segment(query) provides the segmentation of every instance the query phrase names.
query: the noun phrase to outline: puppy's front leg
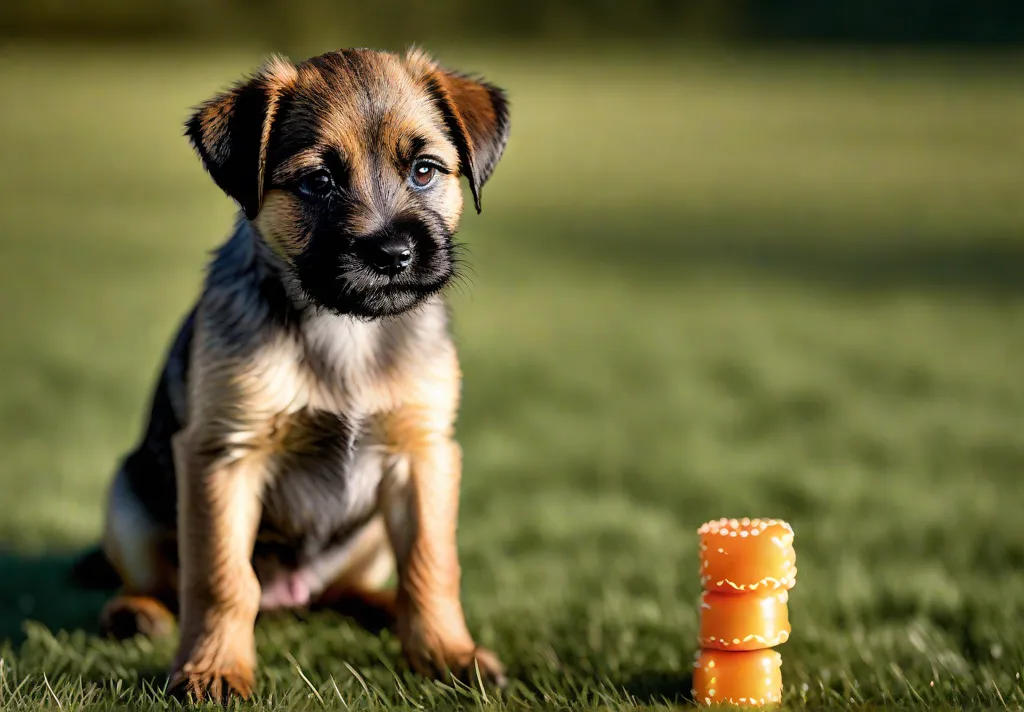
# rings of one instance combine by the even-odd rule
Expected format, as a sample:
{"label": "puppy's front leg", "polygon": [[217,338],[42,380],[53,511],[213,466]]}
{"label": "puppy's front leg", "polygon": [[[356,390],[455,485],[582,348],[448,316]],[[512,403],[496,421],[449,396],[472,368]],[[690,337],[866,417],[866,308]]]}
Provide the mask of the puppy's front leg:
{"label": "puppy's front leg", "polygon": [[215,447],[205,445],[183,433],[175,443],[178,485],[181,618],[181,639],[171,674],[171,687],[192,694],[199,699],[223,699],[233,693],[248,697],[253,689],[255,660],[254,627],[260,600],[260,585],[250,563],[261,510],[260,493],[264,478],[262,457],[252,454],[227,458]]}
{"label": "puppy's front leg", "polygon": [[466,624],[460,597],[460,571],[456,542],[459,488],[461,476],[461,449],[450,437],[438,435],[418,438],[413,442],[405,441],[408,469],[397,468],[388,484],[385,503],[387,524],[396,556],[399,579],[397,602],[397,628],[404,652],[414,669],[423,674],[436,676],[450,673],[466,682],[475,682],[477,669],[484,682],[500,686],[505,684],[504,669],[494,653],[476,646]]}

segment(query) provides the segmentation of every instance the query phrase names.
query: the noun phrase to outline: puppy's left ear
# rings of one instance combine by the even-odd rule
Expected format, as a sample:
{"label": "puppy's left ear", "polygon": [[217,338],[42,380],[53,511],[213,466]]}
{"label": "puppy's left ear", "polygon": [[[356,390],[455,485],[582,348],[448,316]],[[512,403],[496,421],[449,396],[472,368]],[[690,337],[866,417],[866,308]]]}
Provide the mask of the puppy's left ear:
{"label": "puppy's left ear", "polygon": [[477,212],[481,211],[481,191],[484,184],[490,177],[503,153],[510,134],[509,107],[505,91],[482,80],[446,70],[438,66],[423,53],[413,49],[409,55],[410,62],[428,64],[425,82],[428,90],[438,104],[450,135],[458,150],[462,174],[468,178]]}
{"label": "puppy's left ear", "polygon": [[198,107],[186,123],[186,134],[215,183],[241,207],[246,217],[251,220],[256,217],[262,204],[267,147],[282,94],[297,78],[296,68],[286,60],[275,57],[266,63],[257,74],[227,91],[219,94]]}

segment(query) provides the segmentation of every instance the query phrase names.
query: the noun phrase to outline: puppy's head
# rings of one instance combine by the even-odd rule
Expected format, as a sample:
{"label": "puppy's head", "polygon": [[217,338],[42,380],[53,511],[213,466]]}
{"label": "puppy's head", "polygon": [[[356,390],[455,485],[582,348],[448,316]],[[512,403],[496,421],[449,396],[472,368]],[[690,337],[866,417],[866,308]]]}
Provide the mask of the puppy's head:
{"label": "puppy's head", "polygon": [[444,288],[454,273],[452,236],[458,226],[463,203],[458,177],[467,177],[478,212],[481,190],[504,150],[509,131],[507,103],[501,90],[481,81],[447,71],[416,49],[403,56],[367,50],[342,50],[315,57],[296,65],[277,58],[267,63],[255,76],[200,106],[186,124],[186,132],[216,184],[239,204],[247,219],[281,259],[311,301],[334,312],[369,318],[399,314]]}

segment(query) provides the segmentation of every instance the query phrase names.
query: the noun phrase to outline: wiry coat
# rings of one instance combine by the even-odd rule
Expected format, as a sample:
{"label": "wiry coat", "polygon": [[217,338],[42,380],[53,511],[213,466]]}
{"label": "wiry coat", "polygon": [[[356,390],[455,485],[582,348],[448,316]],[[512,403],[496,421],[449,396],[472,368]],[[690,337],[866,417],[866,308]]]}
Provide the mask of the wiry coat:
{"label": "wiry coat", "polygon": [[[212,177],[243,209],[234,231],[212,259],[201,296],[174,338],[154,394],[148,425],[137,447],[124,459],[111,487],[103,549],[126,586],[103,614],[108,629],[159,631],[180,603],[182,637],[171,680],[199,695],[249,692],[254,681],[253,621],[259,609],[362,598],[394,616],[405,653],[415,668],[429,673],[481,671],[485,678],[501,680],[501,667],[492,654],[476,647],[462,619],[455,539],[461,459],[453,434],[461,379],[441,291],[453,274],[452,238],[462,207],[457,176],[468,177],[475,200],[504,148],[508,127],[504,97],[492,86],[443,71],[418,51],[403,57],[368,51],[338,51],[295,66],[275,59],[258,76],[201,106],[189,124],[189,134]],[[401,269],[374,269],[377,251],[397,240],[407,247]],[[397,564],[398,586],[394,599],[379,595]]]}

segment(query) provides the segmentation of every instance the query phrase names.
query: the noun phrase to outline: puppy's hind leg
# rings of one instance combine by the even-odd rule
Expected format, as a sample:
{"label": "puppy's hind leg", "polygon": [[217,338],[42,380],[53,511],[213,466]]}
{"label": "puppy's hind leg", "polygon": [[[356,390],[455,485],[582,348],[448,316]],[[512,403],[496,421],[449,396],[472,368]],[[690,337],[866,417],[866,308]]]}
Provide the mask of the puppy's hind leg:
{"label": "puppy's hind leg", "polygon": [[125,593],[110,600],[104,607],[100,615],[100,628],[105,635],[122,641],[139,635],[149,638],[163,638],[173,633],[175,625],[175,616],[165,604],[156,597],[141,595],[133,595]]}
{"label": "puppy's hind leg", "polygon": [[103,552],[123,583],[122,591],[103,607],[99,623],[102,634],[122,640],[139,635],[155,638],[173,633],[175,618],[172,609],[176,608],[176,567],[173,561],[174,533],[155,521],[134,493],[122,468],[115,478],[110,490],[103,544]]}

